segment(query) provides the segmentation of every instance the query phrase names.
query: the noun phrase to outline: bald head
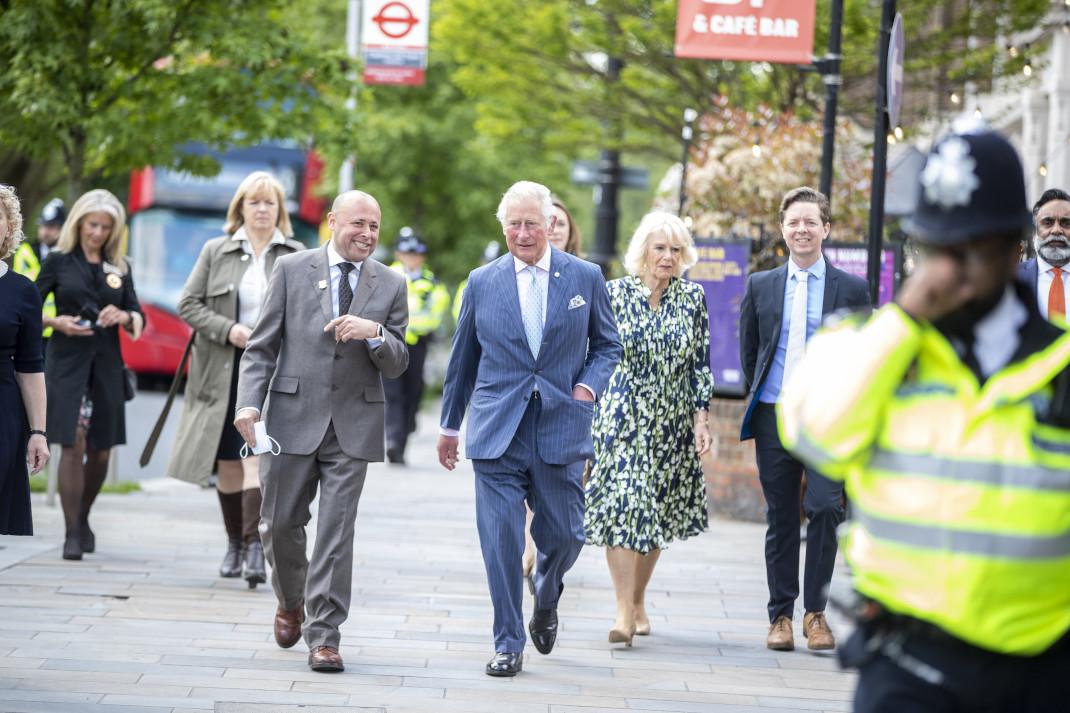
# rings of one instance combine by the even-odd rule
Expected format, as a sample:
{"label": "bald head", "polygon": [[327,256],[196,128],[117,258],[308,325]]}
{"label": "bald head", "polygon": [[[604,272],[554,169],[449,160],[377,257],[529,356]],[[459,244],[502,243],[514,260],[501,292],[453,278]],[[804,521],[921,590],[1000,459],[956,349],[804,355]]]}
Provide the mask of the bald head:
{"label": "bald head", "polygon": [[354,203],[365,202],[379,209],[379,205],[377,201],[371,194],[358,190],[351,190],[339,194],[335,199],[332,205],[331,212],[336,213],[344,206],[350,205]]}
{"label": "bald head", "polygon": [[336,251],[345,259],[354,262],[361,262],[373,253],[378,244],[381,219],[381,211],[378,203],[373,196],[362,191],[353,190],[342,193],[336,198],[328,215],[328,226],[332,233],[332,242]]}

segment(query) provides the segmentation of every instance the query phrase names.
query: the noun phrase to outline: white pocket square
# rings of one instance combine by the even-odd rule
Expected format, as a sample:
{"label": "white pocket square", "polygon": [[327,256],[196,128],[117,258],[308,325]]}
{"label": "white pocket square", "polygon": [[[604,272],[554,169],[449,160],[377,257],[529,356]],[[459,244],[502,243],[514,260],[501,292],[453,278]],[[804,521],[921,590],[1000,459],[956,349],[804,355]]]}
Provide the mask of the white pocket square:
{"label": "white pocket square", "polygon": [[575,295],[570,301],[568,305],[568,309],[570,310],[578,308],[584,306],[586,303],[581,295]]}

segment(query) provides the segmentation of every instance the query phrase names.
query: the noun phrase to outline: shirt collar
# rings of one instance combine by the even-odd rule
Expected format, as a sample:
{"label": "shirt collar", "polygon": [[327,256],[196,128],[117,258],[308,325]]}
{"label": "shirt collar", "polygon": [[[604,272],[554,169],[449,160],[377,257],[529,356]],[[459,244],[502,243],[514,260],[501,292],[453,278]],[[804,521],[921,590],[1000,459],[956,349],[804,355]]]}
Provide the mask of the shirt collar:
{"label": "shirt collar", "polygon": [[[822,256],[818,261],[805,270],[808,272],[808,279],[816,279],[820,280],[824,278],[826,270],[825,260]],[[796,273],[804,270],[796,265],[793,259],[789,258],[788,263],[788,278],[790,279],[794,277]]]}
{"label": "shirt collar", "polygon": [[1039,274],[1050,274],[1051,269],[1059,269],[1063,271],[1067,270],[1065,265],[1063,268],[1055,268],[1044,260],[1038,253],[1036,256],[1038,267]]}
{"label": "shirt collar", "polygon": [[338,253],[333,244],[333,239],[327,242],[328,263],[331,268],[343,262],[348,262],[359,270],[362,266],[362,262],[355,262],[346,260]]}
{"label": "shirt collar", "polygon": [[8,270],[9,269],[6,263],[2,261],[0,261],[0,277],[4,276]]}
{"label": "shirt collar", "polygon": [[[548,245],[543,255],[535,265],[539,269],[546,272],[549,272],[551,261],[551,256],[552,248]],[[518,274],[530,266],[529,265],[513,255],[515,272]]]}
{"label": "shirt collar", "polygon": [[[243,225],[231,236],[231,240],[238,241],[250,242]],[[280,244],[285,243],[285,236],[276,228],[272,237],[268,244]]]}
{"label": "shirt collar", "polygon": [[[1012,355],[1020,340],[1020,328],[1028,321],[1029,315],[1028,310],[1021,303],[1012,287],[1008,287],[995,307],[974,326],[974,352],[979,355],[990,353],[998,353],[1006,349],[1009,343],[1016,346],[1009,350]],[[983,373],[987,376],[1004,366],[1005,362],[998,364],[981,364]]]}

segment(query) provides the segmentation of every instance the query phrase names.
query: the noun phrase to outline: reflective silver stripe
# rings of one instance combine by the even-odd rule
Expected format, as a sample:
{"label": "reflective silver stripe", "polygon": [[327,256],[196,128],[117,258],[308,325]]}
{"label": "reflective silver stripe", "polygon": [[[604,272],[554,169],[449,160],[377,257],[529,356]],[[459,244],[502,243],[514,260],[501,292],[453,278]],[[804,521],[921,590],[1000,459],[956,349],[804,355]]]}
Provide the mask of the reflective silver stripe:
{"label": "reflective silver stripe", "polygon": [[791,451],[798,459],[809,465],[819,466],[833,459],[804,433],[806,432],[801,432],[795,445]]}
{"label": "reflective silver stripe", "polygon": [[1070,443],[1066,443],[1042,438],[1034,434],[1032,438],[1033,445],[1038,449],[1070,456]]}
{"label": "reflective silver stripe", "polygon": [[883,450],[875,450],[867,467],[903,474],[1031,489],[1070,492],[1070,470],[1047,468],[1035,465],[1018,465],[993,462],[957,460],[926,455],[906,454]]}
{"label": "reflective silver stripe", "polygon": [[1054,559],[1070,557],[1070,532],[1051,536],[1012,535],[961,530],[932,526],[902,523],[873,516],[857,508],[855,512],[855,519],[874,537],[924,549],[993,556],[1011,559]]}

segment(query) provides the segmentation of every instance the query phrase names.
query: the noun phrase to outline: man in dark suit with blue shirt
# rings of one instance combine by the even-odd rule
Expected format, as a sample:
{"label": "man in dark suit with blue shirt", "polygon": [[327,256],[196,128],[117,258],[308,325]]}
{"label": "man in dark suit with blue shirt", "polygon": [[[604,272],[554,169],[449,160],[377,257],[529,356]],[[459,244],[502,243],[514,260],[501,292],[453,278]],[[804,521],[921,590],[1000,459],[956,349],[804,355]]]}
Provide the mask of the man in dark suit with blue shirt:
{"label": "man in dark suit with blue shirt", "polygon": [[[783,448],[778,434],[775,407],[782,387],[801,358],[806,342],[818,328],[824,315],[838,310],[863,308],[870,304],[867,282],[833,267],[822,255],[822,242],[830,235],[829,199],[812,188],[800,187],[786,193],[779,208],[782,232],[789,251],[789,262],[778,268],[749,276],[740,315],[741,363],[750,400],[742,422],[741,440],[755,438],[759,478],[767,504],[766,567],[770,595],[768,611],[771,624],[766,645],[773,650],[793,650],[792,620],[799,587],[800,528],[799,507],[803,465]],[[811,650],[832,649],[836,643],[824,615],[837,550],[836,527],[843,521],[842,486],[807,468],[807,489],[803,504],[808,519],[807,546],[803,592],[805,613],[803,631]]]}
{"label": "man in dark suit with blue shirt", "polygon": [[474,460],[477,524],[494,612],[495,655],[485,668],[490,676],[513,676],[521,670],[525,636],[522,616],[523,582],[521,560],[524,547],[525,499],[534,513],[532,534],[539,552],[534,575],[535,603],[528,629],[537,651],[548,655],[555,643],[558,623],[557,610],[564,576],[576,560],[584,542],[584,496],[581,482],[584,460],[593,456],[591,430],[594,402],[606,387],[622,351],[604,280],[598,266],[549,247],[548,236],[556,222],[549,189],[539,184],[521,180],[505,193],[497,211],[510,253],[470,273],[445,378],[438,454],[442,465],[452,471],[458,459],[458,431],[467,409],[466,456]]}
{"label": "man in dark suit with blue shirt", "polygon": [[1035,230],[1033,241],[1036,257],[1022,263],[1019,267],[1018,279],[1028,285],[1036,297],[1039,310],[1046,319],[1066,319],[1066,306],[1070,288],[1070,194],[1060,189],[1053,188],[1045,191],[1032,208]]}

